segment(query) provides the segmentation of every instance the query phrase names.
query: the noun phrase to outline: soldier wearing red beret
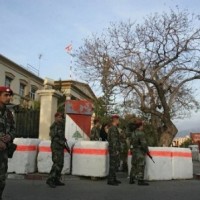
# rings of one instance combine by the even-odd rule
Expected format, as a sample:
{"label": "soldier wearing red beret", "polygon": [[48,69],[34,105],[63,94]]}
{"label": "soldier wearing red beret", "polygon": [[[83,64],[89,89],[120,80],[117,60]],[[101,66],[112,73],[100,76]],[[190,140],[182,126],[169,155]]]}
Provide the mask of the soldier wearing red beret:
{"label": "soldier wearing red beret", "polygon": [[144,179],[145,160],[145,157],[148,152],[149,152],[147,142],[145,138],[145,134],[143,130],[143,122],[140,120],[135,121],[137,122],[131,123],[129,124],[130,138],[130,149],[132,153],[131,165],[130,178],[129,184],[134,184],[136,179],[137,179],[138,183],[138,185],[149,185]]}
{"label": "soldier wearing red beret", "polygon": [[9,153],[8,155],[9,149],[9,145],[10,147],[14,138],[15,132],[14,122],[13,117],[11,111],[6,108],[6,105],[10,103],[13,93],[13,91],[8,87],[4,86],[0,86],[0,161],[1,159],[0,166],[0,200],[2,199],[2,194],[5,187],[6,176],[7,172],[8,159]]}

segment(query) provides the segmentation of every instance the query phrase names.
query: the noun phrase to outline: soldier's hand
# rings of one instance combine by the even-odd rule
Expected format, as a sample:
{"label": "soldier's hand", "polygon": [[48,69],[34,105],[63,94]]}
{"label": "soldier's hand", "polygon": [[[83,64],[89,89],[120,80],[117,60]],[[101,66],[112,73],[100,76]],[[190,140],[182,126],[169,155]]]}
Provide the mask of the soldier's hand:
{"label": "soldier's hand", "polygon": [[0,139],[5,143],[7,143],[11,141],[11,136],[9,134],[7,134],[5,135]]}
{"label": "soldier's hand", "polygon": [[0,150],[5,150],[6,148],[6,144],[2,141],[0,141]]}

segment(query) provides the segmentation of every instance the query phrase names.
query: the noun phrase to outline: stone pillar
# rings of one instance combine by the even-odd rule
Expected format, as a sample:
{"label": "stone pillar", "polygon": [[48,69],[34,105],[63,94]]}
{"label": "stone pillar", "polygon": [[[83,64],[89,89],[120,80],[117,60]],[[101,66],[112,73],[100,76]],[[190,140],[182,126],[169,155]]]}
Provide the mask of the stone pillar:
{"label": "stone pillar", "polygon": [[57,111],[57,102],[58,98],[62,96],[63,94],[53,89],[48,89],[44,90],[38,90],[37,93],[40,97],[40,115],[39,134],[39,138],[42,139],[49,139],[49,129],[54,120],[54,115]]}

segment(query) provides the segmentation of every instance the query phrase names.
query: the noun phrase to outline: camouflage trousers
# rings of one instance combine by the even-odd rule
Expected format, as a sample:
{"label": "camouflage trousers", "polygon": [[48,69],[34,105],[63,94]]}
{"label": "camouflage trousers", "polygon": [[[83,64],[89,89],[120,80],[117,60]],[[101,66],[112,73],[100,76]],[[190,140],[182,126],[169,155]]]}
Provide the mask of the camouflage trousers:
{"label": "camouflage trousers", "polygon": [[130,174],[130,178],[139,180],[143,180],[144,178],[145,162],[145,155],[141,152],[137,152],[137,150],[134,150],[132,153],[131,168]]}
{"label": "camouflage trousers", "polygon": [[49,175],[49,179],[53,181],[58,180],[60,180],[61,176],[61,174],[64,164],[64,149],[52,149],[52,158],[53,164]]}
{"label": "camouflage trousers", "polygon": [[1,200],[2,196],[5,186],[5,183],[7,175],[8,162],[7,151],[0,151],[0,198]]}
{"label": "camouflage trousers", "polygon": [[118,169],[119,165],[119,156],[114,154],[110,154],[109,159],[109,170],[108,181],[112,181],[116,180],[116,173]]}

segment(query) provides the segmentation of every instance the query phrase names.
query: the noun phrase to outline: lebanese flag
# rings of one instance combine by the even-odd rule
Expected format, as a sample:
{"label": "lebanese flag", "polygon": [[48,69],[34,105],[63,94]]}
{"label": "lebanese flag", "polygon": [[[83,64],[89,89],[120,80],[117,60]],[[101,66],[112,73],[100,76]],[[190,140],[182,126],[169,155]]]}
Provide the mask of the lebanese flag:
{"label": "lebanese flag", "polygon": [[64,49],[68,52],[66,53],[71,53],[72,49],[72,44],[70,44]]}

